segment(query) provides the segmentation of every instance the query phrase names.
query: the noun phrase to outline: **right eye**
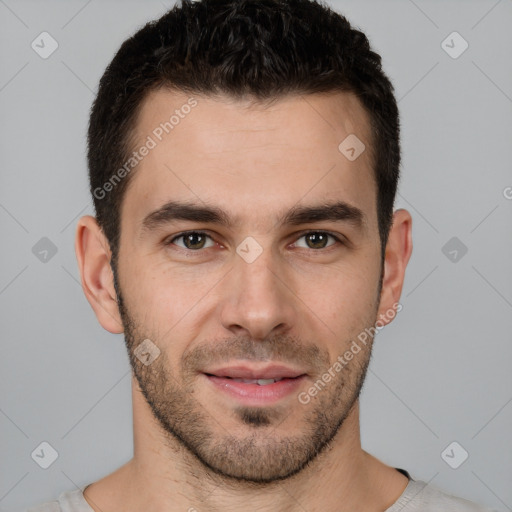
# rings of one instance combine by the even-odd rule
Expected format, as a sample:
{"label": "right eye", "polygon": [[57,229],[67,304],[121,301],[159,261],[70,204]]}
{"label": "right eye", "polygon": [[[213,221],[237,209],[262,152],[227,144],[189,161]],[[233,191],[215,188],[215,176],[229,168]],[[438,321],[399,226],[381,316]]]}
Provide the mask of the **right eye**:
{"label": "right eye", "polygon": [[[187,231],[176,236],[169,240],[166,245],[174,244],[181,248],[192,251],[198,251],[198,250],[214,246],[215,244],[211,237],[207,234],[203,232],[199,231]],[[205,243],[207,239],[211,239],[211,245],[205,248]],[[183,245],[174,242],[181,239]]]}

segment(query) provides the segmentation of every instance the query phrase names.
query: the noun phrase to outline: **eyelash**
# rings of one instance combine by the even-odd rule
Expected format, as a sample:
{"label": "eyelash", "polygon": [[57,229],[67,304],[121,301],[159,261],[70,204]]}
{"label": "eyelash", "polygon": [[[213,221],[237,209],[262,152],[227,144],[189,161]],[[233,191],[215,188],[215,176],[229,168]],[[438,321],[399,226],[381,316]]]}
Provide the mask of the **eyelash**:
{"label": "eyelash", "polygon": [[[339,237],[328,231],[320,230],[309,230],[304,232],[299,233],[297,240],[304,237],[309,234],[320,234],[329,236],[334,239],[337,243],[341,245],[346,245]],[[207,232],[201,231],[197,231],[193,230],[183,232],[164,242],[164,245],[168,246],[170,245],[174,245],[173,242],[190,234],[196,234],[200,235],[205,236],[213,240],[213,238]],[[194,253],[200,253],[206,249],[199,249],[195,250],[176,246],[178,250],[184,251],[189,254]],[[315,252],[319,252],[327,250],[335,246],[336,244],[332,244],[324,248],[317,249],[307,248],[307,250]],[[212,247],[207,247],[207,250]]]}

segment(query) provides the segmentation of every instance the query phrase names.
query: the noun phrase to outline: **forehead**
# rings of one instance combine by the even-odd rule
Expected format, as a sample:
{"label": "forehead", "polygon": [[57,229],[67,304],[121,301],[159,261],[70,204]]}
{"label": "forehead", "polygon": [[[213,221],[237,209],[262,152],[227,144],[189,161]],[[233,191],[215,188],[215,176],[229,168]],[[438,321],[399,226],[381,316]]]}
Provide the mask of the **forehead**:
{"label": "forehead", "polygon": [[[188,200],[216,205],[241,220],[250,218],[253,226],[262,225],[299,203],[312,204],[341,199],[365,211],[370,220],[375,217],[376,191],[372,167],[369,119],[360,101],[351,93],[300,95],[284,97],[265,105],[251,100],[237,100],[224,96],[202,96],[161,89],[148,95],[141,107],[133,135],[133,150],[138,153],[140,160],[136,165],[123,201],[122,216],[131,224],[139,224],[147,213],[172,200]],[[147,151],[141,151],[142,146],[152,147]]]}

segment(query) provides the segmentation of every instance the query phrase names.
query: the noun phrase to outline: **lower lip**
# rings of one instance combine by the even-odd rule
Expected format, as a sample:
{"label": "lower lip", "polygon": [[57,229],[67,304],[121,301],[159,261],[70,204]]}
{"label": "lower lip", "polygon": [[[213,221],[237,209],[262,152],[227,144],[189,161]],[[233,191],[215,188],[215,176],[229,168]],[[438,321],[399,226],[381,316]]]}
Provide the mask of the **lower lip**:
{"label": "lower lip", "polygon": [[249,383],[237,382],[230,378],[213,376],[204,374],[207,379],[217,388],[246,405],[265,405],[274,403],[298,390],[307,376],[304,375],[294,378],[286,378],[271,384],[263,385]]}

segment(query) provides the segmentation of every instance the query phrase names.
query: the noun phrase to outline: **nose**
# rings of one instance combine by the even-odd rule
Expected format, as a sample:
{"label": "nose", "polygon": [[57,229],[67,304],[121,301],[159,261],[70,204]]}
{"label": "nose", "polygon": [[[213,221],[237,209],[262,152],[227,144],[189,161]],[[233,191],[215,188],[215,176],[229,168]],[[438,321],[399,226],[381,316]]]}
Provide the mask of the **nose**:
{"label": "nose", "polygon": [[289,270],[285,267],[285,262],[279,262],[277,257],[274,258],[270,249],[265,249],[255,261],[249,262],[236,255],[233,269],[224,281],[222,291],[223,297],[220,314],[223,327],[236,335],[250,336],[253,340],[263,340],[271,335],[287,333],[297,321],[296,316],[299,309],[299,299],[294,293]]}

